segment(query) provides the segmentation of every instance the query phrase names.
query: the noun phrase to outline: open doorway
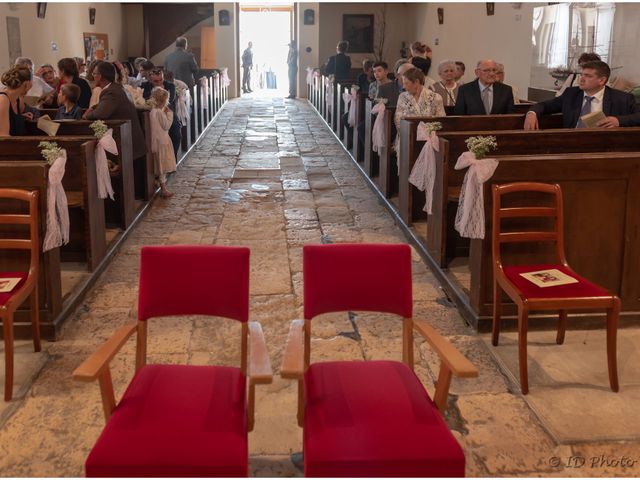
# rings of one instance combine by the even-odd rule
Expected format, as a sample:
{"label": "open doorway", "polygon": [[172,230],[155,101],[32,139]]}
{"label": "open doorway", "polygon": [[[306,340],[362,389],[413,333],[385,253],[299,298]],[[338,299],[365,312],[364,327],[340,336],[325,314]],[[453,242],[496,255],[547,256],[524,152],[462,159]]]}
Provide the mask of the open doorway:
{"label": "open doorway", "polygon": [[[293,3],[270,4],[240,3],[239,25],[240,65],[242,65],[242,56],[250,42],[252,43],[253,65],[250,71],[250,88],[255,96],[272,96],[287,97],[289,87],[286,61],[289,48],[288,45],[292,38]],[[240,66],[240,78],[242,83],[243,69]]]}

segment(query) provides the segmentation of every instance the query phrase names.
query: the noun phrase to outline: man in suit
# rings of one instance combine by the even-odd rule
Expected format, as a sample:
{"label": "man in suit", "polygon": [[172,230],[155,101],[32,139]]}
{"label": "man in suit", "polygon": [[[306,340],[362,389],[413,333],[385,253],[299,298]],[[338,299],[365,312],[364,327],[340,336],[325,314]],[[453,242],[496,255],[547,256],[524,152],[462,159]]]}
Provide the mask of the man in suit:
{"label": "man in suit", "polygon": [[115,82],[116,73],[115,68],[111,63],[102,61],[97,64],[93,73],[95,85],[102,88],[98,103],[93,107],[87,110],[83,116],[84,119],[91,120],[105,120],[114,119],[131,121],[131,127],[133,154],[134,159],[144,156],[147,152],[146,147],[145,138],[139,121],[138,114],[134,105],[128,98],[122,85]]}
{"label": "man in suit", "polygon": [[288,70],[289,88],[289,96],[286,98],[292,99],[296,98],[297,94],[297,84],[298,62],[298,51],[295,39],[290,41],[289,48],[287,59]]}
{"label": "man in suit", "polygon": [[251,75],[251,69],[253,64],[252,41],[248,42],[248,47],[244,51],[242,55],[242,66],[243,70],[242,83],[242,89],[243,93],[251,93],[252,91],[250,87]]}
{"label": "man in suit", "polygon": [[610,73],[610,68],[604,61],[591,61],[583,64],[579,82],[579,86],[567,88],[562,95],[551,100],[535,104],[527,113],[524,125],[525,130],[539,129],[537,116],[563,112],[563,127],[568,128],[584,128],[585,126],[581,119],[584,114],[602,111],[606,117],[598,122],[597,126],[606,128],[636,126],[640,126],[640,111],[637,106],[633,95],[606,86]]}
{"label": "man in suit", "polygon": [[165,71],[171,71],[176,79],[180,80],[187,84],[189,88],[193,87],[195,84],[195,77],[198,73],[199,69],[193,54],[186,51],[187,45],[187,39],[184,37],[178,37],[176,40],[176,50],[168,55],[165,59],[164,67]]}
{"label": "man in suit", "polygon": [[181,142],[181,128],[182,126],[178,117],[175,113],[176,89],[174,84],[164,79],[164,74],[162,69],[155,67],[150,71],[148,81],[142,85],[144,99],[149,99],[154,88],[159,87],[164,88],[169,94],[169,108],[174,112],[172,124],[168,132],[169,136],[171,139],[176,158],[178,158],[178,152]]}
{"label": "man in suit", "polygon": [[327,75],[334,75],[337,82],[339,82],[350,79],[351,63],[350,57],[346,55],[350,43],[346,41],[340,41],[336,48],[337,54],[329,58],[323,72]]}
{"label": "man in suit", "polygon": [[475,73],[477,77],[475,81],[463,85],[459,88],[453,115],[468,115],[503,114],[515,113],[512,89],[509,85],[498,83],[496,75],[498,70],[496,62],[490,59],[478,61]]}

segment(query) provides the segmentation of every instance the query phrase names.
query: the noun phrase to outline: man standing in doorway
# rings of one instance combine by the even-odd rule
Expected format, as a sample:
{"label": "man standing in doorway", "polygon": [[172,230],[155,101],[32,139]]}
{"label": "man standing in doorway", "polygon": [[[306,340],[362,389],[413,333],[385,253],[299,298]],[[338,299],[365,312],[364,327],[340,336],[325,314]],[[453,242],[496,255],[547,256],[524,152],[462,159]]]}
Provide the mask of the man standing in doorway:
{"label": "man standing in doorway", "polygon": [[174,77],[175,78],[184,82],[190,88],[195,85],[195,77],[198,73],[199,69],[193,54],[186,51],[187,47],[187,39],[184,37],[178,37],[175,44],[176,50],[165,57],[164,69],[173,73]]}
{"label": "man standing in doorway", "polygon": [[298,62],[298,52],[296,44],[296,40],[292,40],[289,45],[289,50],[287,60],[288,69],[289,87],[289,94],[288,98],[292,99],[296,98],[297,94],[297,84]]}
{"label": "man standing in doorway", "polygon": [[251,69],[253,64],[252,41],[248,42],[248,47],[244,51],[242,55],[242,64],[243,72],[242,85],[242,89],[243,93],[251,93],[252,91],[250,87],[251,73]]}

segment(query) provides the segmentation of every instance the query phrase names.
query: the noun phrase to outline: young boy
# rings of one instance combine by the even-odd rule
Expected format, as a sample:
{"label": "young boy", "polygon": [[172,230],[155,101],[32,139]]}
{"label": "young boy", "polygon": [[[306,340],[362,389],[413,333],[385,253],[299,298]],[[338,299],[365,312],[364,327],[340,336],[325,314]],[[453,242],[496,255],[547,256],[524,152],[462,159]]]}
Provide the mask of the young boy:
{"label": "young boy", "polygon": [[70,83],[62,85],[58,99],[58,103],[61,105],[58,110],[56,117],[56,120],[78,120],[82,119],[82,109],[77,104],[81,92],[79,86]]}

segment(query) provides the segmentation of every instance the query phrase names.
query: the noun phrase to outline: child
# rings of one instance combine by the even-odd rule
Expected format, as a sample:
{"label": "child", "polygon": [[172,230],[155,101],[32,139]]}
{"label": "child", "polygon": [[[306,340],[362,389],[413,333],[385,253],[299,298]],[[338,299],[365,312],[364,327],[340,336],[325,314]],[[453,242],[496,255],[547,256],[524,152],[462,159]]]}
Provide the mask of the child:
{"label": "child", "polygon": [[154,158],[155,173],[158,179],[161,190],[161,197],[168,198],[174,195],[166,188],[167,173],[176,171],[176,158],[174,152],[172,143],[168,133],[173,120],[173,112],[168,108],[169,92],[161,87],[156,87],[152,90],[151,97],[153,107],[150,113],[151,133],[152,144],[151,148]]}
{"label": "child", "polygon": [[69,83],[62,86],[58,98],[59,108],[56,115],[56,120],[82,120],[82,109],[77,104],[81,91],[77,85]]}

